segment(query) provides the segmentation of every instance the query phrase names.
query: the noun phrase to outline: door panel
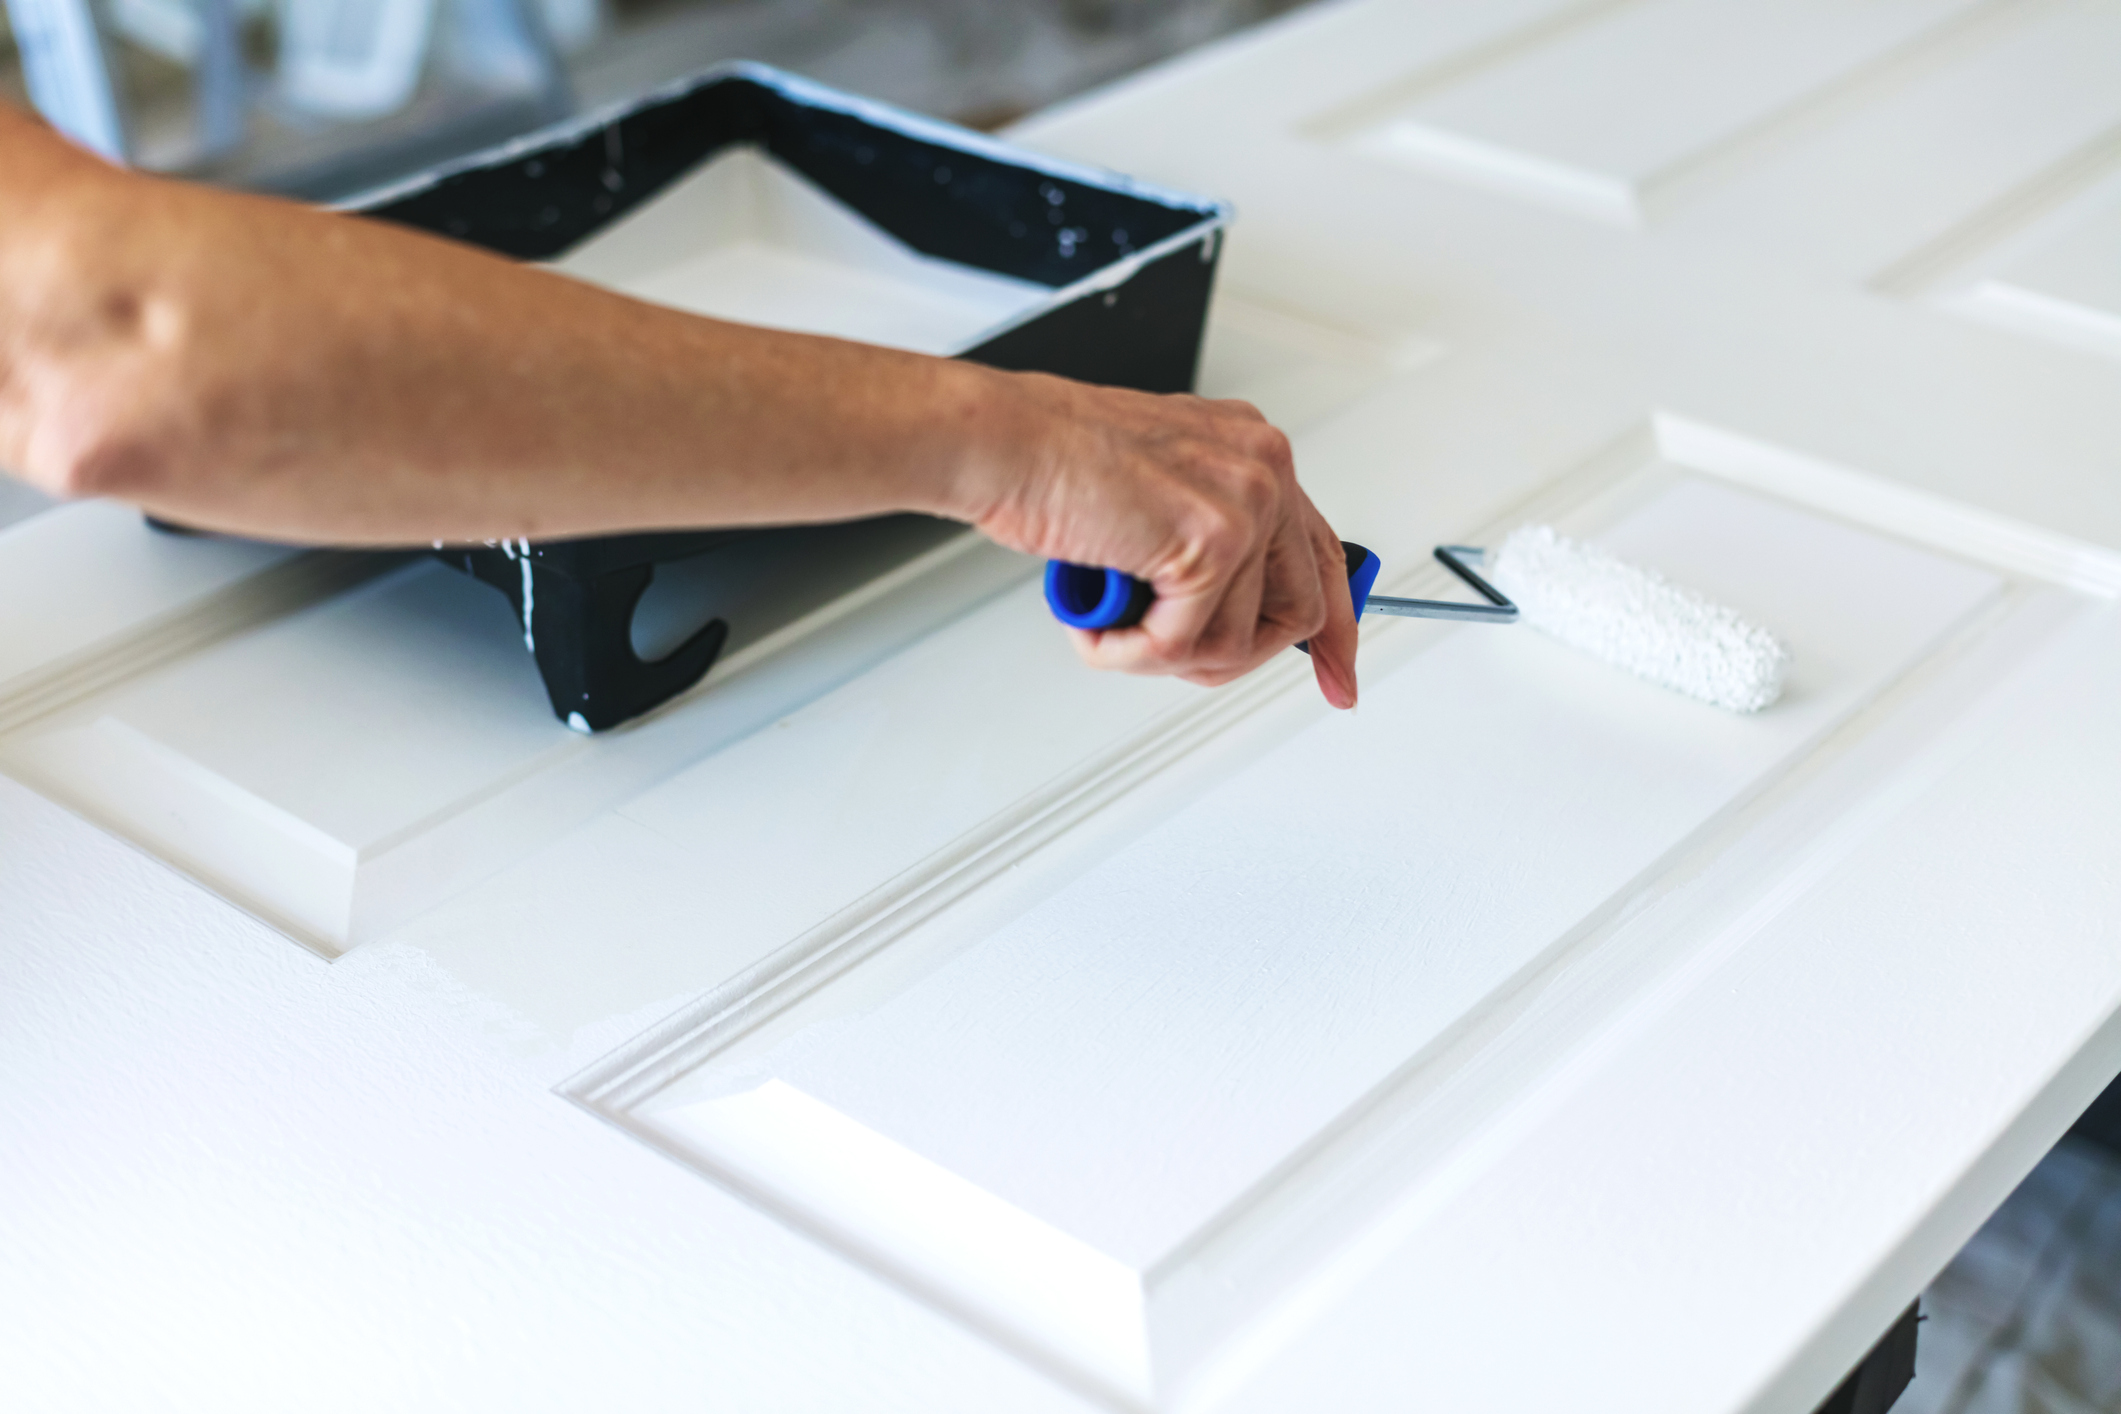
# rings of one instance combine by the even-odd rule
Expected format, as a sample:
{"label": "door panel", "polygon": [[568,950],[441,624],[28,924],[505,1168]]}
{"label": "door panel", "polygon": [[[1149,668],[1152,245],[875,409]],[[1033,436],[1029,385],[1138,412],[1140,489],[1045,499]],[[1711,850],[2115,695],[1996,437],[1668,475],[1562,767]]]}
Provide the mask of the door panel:
{"label": "door panel", "polygon": [[[589,741],[554,720],[508,603],[485,587],[426,559],[402,564],[358,590],[304,606],[316,594],[266,594],[254,575],[233,595],[199,572],[197,627],[188,638],[169,634],[156,619],[130,631],[155,645],[148,655],[108,636],[77,656],[82,670],[22,708],[23,724],[0,738],[0,766],[80,813],[112,828],[328,957],[385,932],[516,861],[687,760],[709,752],[1026,574],[1024,563],[936,522],[906,520],[775,533],[713,555],[711,565],[672,573],[693,599],[742,623],[710,686],[685,695],[641,729]],[[274,551],[183,542],[172,553],[235,573]],[[380,560],[314,555],[291,562],[313,578],[373,573]],[[856,646],[853,656],[804,655],[797,645],[814,635]],[[120,508],[93,506],[94,530],[133,541],[152,532],[107,525]],[[68,529],[71,510],[30,523],[23,531]],[[756,664],[767,668],[744,689],[727,688]],[[83,635],[82,613],[57,622]],[[118,581],[140,599],[161,591]],[[138,560],[105,556],[139,576]]]}
{"label": "door panel", "polygon": [[375,557],[355,556],[331,560],[282,547],[162,534],[149,528],[135,510],[113,504],[91,503],[44,509],[0,531],[0,732],[105,685],[344,589],[376,571]]}
{"label": "door panel", "polygon": [[2030,184],[1984,224],[1941,243],[1950,255],[1888,282],[1888,289],[1924,297],[1947,311],[2012,332],[2110,358],[2121,358],[2121,243],[2121,130],[2116,130],[2042,181]]}
{"label": "door panel", "polygon": [[1197,387],[1203,396],[1246,400],[1283,431],[1296,435],[1359,403],[1397,375],[1413,372],[1442,356],[1442,348],[1423,336],[1376,328],[1350,327],[1224,286],[1211,311]]}
{"label": "door panel", "polygon": [[[628,731],[585,741],[550,720],[503,601],[432,566],[155,537],[117,507],[60,507],[0,530],[0,767],[326,955],[304,986],[376,1013],[366,1063],[480,1130],[492,1098],[388,1059],[395,976],[467,998],[463,1028],[551,1106],[553,1090],[598,1116],[558,1226],[624,1213],[634,1238],[616,1259],[694,1295],[663,1313],[678,1336],[614,1333],[607,1358],[641,1368],[695,1335],[694,1307],[755,1313],[742,1338],[780,1358],[932,1307],[1097,1407],[1808,1409],[2056,1132],[2074,1092],[2115,1055],[2110,700],[2121,522],[2116,344],[2121,5],[2109,0],[1594,0],[1326,6],[1027,125],[1036,144],[1238,203],[1202,388],[1252,400],[1294,432],[1305,483],[1345,533],[1377,546],[1400,593],[1445,589],[1427,549],[1546,519],[1739,603],[1795,646],[1790,697],[1753,719],[1670,698],[1525,631],[1377,621],[1363,630],[1361,710],[1329,716],[1294,654],[1219,692],[1081,671],[1022,561],[929,527],[820,532],[666,580],[664,642],[713,596],[734,596],[749,636],[696,692]],[[788,1225],[805,1256],[699,1279],[700,1254],[753,1221],[730,1193]],[[896,1354],[875,1342],[875,1368],[979,1408],[978,1359]],[[465,1189],[519,1182],[508,1157],[374,1183],[414,1209]],[[608,1147],[640,1143],[680,1161],[651,1201]],[[681,242],[591,273],[648,282],[700,254]],[[511,1237],[518,1269],[546,1272],[538,1241]],[[835,1408],[883,1402],[849,1373]],[[328,1106],[303,1143],[343,1144]]]}
{"label": "door panel", "polygon": [[1322,123],[1367,154],[1623,225],[1640,223],[1663,186],[1727,145],[1785,117],[1977,8],[1972,0],[1813,0],[1765,6],[1748,0],[1650,0],[1637,4],[1585,6],[1563,25],[1470,71],[1451,65],[1426,78],[1406,79]]}
{"label": "door panel", "polygon": [[[1785,703],[1751,719],[1676,699],[1521,630],[1373,628],[1366,659],[1403,664],[1372,683],[1356,716],[1317,721],[1273,747],[1256,730],[1224,780],[1147,781],[1097,829],[1110,855],[1086,866],[1066,850],[985,864],[963,885],[978,923],[909,928],[888,943],[896,958],[843,972],[816,996],[749,978],[749,1007],[722,996],[577,1088],[588,1103],[1085,1383],[1145,1405],[1172,1399],[1275,1286],[1234,1297],[1204,1275],[1230,1263],[1273,1267],[1291,1283],[1361,1222],[1360,1177],[1390,1167],[1400,1202],[1424,1173],[1404,1134],[1346,1146],[1372,1115],[1500,1065],[1509,1045],[1460,1044],[1517,991],[1571,968],[1599,967],[1598,930],[1658,896],[1672,872],[1744,845],[1712,830],[1831,738],[1840,752],[1881,724],[1845,725],[1956,635],[2002,646],[2041,639],[2071,596],[1655,462],[1602,485],[1555,487],[1551,499],[1583,502],[1569,526],[1765,618],[1792,644],[1798,664]],[[831,977],[825,941],[788,966]],[[1324,1191],[1342,1196],[1330,1223],[1314,1210]]]}

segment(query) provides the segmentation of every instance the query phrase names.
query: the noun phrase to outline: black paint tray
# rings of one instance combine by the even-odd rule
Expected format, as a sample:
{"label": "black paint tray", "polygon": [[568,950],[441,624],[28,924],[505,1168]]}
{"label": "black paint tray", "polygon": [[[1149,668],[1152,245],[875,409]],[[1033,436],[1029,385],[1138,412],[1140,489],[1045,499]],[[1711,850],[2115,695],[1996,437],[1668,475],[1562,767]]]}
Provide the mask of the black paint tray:
{"label": "black paint tray", "polygon": [[[990,138],[853,97],[757,64],[720,67],[610,113],[541,131],[350,203],[347,209],[469,242],[520,260],[548,262],[598,279],[598,259],[616,270],[639,254],[639,242],[705,235],[739,187],[698,177],[733,152],[779,172],[790,202],[833,205],[901,259],[929,272],[942,300],[1000,316],[956,339],[936,334],[929,349],[1005,369],[1037,370],[1160,393],[1191,390],[1227,207],[1016,149]],[[659,564],[695,555],[756,531],[703,529],[558,541],[523,541],[437,550],[443,561],[502,590],[516,607],[557,716],[578,730],[604,730],[652,709],[699,681],[722,647],[729,625],[716,618],[664,658],[644,662],[632,648],[630,621]],[[654,202],[686,200],[689,222],[643,234],[626,219]],[[618,285],[657,299],[656,287],[617,280]]]}

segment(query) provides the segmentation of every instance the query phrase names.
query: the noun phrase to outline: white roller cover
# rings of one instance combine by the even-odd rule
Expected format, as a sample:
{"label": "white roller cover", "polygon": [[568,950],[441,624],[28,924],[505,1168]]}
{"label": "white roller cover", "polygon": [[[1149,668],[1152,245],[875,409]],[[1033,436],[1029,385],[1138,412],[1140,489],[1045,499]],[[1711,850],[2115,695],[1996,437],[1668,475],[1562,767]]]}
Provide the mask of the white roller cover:
{"label": "white roller cover", "polygon": [[1779,698],[1790,659],[1789,650],[1769,632],[1729,609],[1646,568],[1627,563],[1543,525],[1526,525],[1512,532],[1502,547],[1493,576],[1498,587],[1518,604],[1525,622],[1559,640],[1662,686],[1736,712],[1757,712]]}

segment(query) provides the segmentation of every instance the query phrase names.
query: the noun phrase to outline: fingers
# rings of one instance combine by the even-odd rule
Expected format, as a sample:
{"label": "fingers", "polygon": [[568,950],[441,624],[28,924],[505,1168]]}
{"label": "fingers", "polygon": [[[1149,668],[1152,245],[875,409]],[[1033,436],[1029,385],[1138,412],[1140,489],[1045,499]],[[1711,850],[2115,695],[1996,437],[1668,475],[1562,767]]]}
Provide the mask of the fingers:
{"label": "fingers", "polygon": [[1173,669],[1180,678],[1198,685],[1216,687],[1243,675],[1270,656],[1276,646],[1265,639],[1271,622],[1263,615],[1270,591],[1270,558],[1262,546],[1232,578],[1228,592],[1223,596],[1190,653]]}
{"label": "fingers", "polygon": [[1273,534],[1257,563],[1258,592],[1230,596],[1205,638],[1201,663],[1180,675],[1201,685],[1218,685],[1252,670],[1273,655],[1310,636],[1325,621],[1325,588],[1316,544],[1306,517],[1307,505],[1283,503]]}
{"label": "fingers", "polygon": [[1248,562],[1240,562],[1234,573],[1216,573],[1198,588],[1161,589],[1140,624],[1126,629],[1077,634],[1078,653],[1092,666],[1100,669],[1143,674],[1176,675],[1211,686],[1235,677],[1252,666],[1251,640],[1264,587],[1264,564],[1256,555]]}
{"label": "fingers", "polygon": [[1031,413],[1006,424],[1031,431],[1030,444],[1000,464],[1021,469],[995,481],[1003,490],[977,498],[977,525],[1000,542],[1048,558],[1114,567],[1150,581],[1156,597],[1138,626],[1111,631],[1071,631],[1078,653],[1094,668],[1175,676],[1208,686],[1229,682],[1298,641],[1310,640],[1320,691],[1335,707],[1353,705],[1355,627],[1340,544],[1297,482],[1289,440],[1248,403],[1160,396],[1019,376],[1008,386],[1026,399]]}
{"label": "fingers", "polygon": [[1324,621],[1319,629],[1310,635],[1309,646],[1313,670],[1319,687],[1329,704],[1341,710],[1354,708],[1358,693],[1355,667],[1358,623],[1347,584],[1346,561],[1338,537],[1305,497],[1313,541],[1318,548],[1322,581],[1326,584]]}
{"label": "fingers", "polygon": [[1251,655],[1240,665],[1180,672],[1183,680],[1213,687],[1241,675],[1295,642],[1306,641],[1319,689],[1330,705],[1343,710],[1354,707],[1358,693],[1355,666],[1357,620],[1348,586],[1345,552],[1330,527],[1299,489],[1292,509],[1267,557],[1267,587],[1252,638]]}
{"label": "fingers", "polygon": [[1272,561],[1294,476],[1259,454],[1281,436],[1261,423],[1235,438],[1224,428],[1217,437],[1189,443],[1168,470],[1184,486],[1183,508],[1177,513],[1164,561],[1133,570],[1150,580],[1157,595],[1140,625],[1077,642],[1092,666],[1133,672],[1172,674],[1207,683],[1225,682],[1255,667],[1274,648],[1258,644],[1271,584],[1278,602],[1288,596],[1279,581],[1288,576]]}
{"label": "fingers", "polygon": [[1296,642],[1307,640],[1320,690],[1330,705],[1343,710],[1356,705],[1357,689],[1355,669],[1356,619],[1348,589],[1344,551],[1331,529],[1299,489],[1270,540],[1231,577],[1219,601],[1203,595],[1158,601],[1140,626],[1126,630],[1073,634],[1080,654],[1094,666],[1125,671],[1172,674],[1197,685],[1218,686],[1240,677]]}

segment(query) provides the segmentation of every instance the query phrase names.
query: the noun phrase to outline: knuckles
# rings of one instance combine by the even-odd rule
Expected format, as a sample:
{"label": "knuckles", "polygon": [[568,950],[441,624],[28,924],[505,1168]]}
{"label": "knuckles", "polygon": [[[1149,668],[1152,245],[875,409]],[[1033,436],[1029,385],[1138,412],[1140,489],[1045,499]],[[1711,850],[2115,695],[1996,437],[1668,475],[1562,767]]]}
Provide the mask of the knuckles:
{"label": "knuckles", "polygon": [[1241,463],[1232,469],[1231,477],[1249,509],[1263,520],[1279,509],[1285,490],[1281,477],[1271,465],[1254,460]]}
{"label": "knuckles", "polygon": [[1189,556],[1201,572],[1213,577],[1221,576],[1246,557],[1259,535],[1258,511],[1244,499],[1235,502],[1218,497],[1204,498],[1191,512],[1186,536],[1192,543],[1193,553]]}
{"label": "knuckles", "polygon": [[1292,480],[1294,463],[1292,444],[1285,433],[1273,425],[1262,422],[1251,433],[1254,455],[1263,460],[1275,474],[1278,480],[1285,477]]}
{"label": "knuckles", "polygon": [[[1245,575],[1266,571],[1257,611],[1240,623],[1228,604],[1193,621],[1186,610],[1166,611],[1153,631],[1075,636],[1077,652],[1094,668],[1173,676],[1204,687],[1222,686],[1247,674],[1293,642],[1317,635],[1328,623],[1324,540],[1286,530],[1291,524],[1323,527],[1297,484],[1290,439],[1249,403],[1177,397],[1158,401],[1139,449],[1139,484],[1163,521],[1163,549],[1153,575],[1167,593],[1223,599]],[[1338,545],[1332,544],[1331,564],[1338,567]]]}

